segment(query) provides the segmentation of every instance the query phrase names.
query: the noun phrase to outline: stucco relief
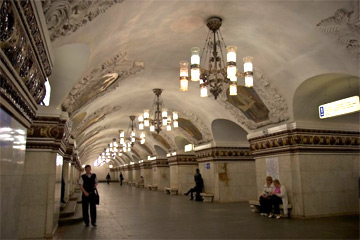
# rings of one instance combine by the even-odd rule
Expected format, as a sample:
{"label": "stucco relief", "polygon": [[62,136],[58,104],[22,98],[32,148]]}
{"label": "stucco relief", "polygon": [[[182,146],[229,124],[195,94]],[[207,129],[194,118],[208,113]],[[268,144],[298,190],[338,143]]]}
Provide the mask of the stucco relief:
{"label": "stucco relief", "polygon": [[80,123],[77,127],[77,128],[72,131],[72,135],[76,138],[76,137],[87,129],[88,129],[95,124],[98,123],[104,119],[108,114],[113,113],[117,111],[122,108],[120,106],[116,106],[112,107],[108,106],[103,106],[105,107],[100,108],[90,115]]}
{"label": "stucco relief", "polygon": [[[163,137],[166,142],[168,143],[170,148],[167,147],[168,150],[174,150],[176,149],[176,145],[172,139],[163,131],[161,132],[160,132],[159,136]],[[155,135],[154,133],[153,135]]]}
{"label": "stucco relief", "polygon": [[270,82],[258,68],[254,68],[254,89],[269,111],[269,119],[264,121],[256,122],[251,119],[247,118],[241,110],[233,105],[227,101],[227,94],[226,94],[228,86],[226,85],[223,86],[223,90],[217,102],[230,112],[241,125],[246,127],[249,129],[254,129],[270,124],[278,123],[289,119],[288,110],[287,104],[284,98],[280,95],[276,89],[272,87]]}
{"label": "stucco relief", "polygon": [[91,71],[88,75],[83,78],[74,86],[65,99],[62,104],[63,110],[68,112],[72,115],[74,115],[84,106],[88,104],[97,98],[102,96],[116,89],[120,81],[124,80],[126,78],[143,70],[144,68],[144,63],[137,61],[129,61],[126,57],[128,52],[124,51],[112,58]]}
{"label": "stucco relief", "polygon": [[46,21],[50,35],[51,40],[53,41],[58,37],[70,35],[71,33],[75,32],[80,28],[93,20],[98,16],[103,13],[109,8],[115,4],[124,2],[126,0],[94,0],[90,1],[86,0],[42,0],[42,4]]}
{"label": "stucco relief", "polygon": [[78,138],[77,139],[77,145],[80,146],[86,141],[96,135],[100,132],[104,130],[109,128],[111,126],[109,125],[103,125],[105,126],[101,126],[97,127],[89,132],[85,134],[85,133],[80,134]]}
{"label": "stucco relief", "polygon": [[213,139],[212,134],[209,128],[202,122],[200,118],[193,113],[188,111],[183,111],[185,112],[180,112],[179,115],[180,116],[187,119],[187,120],[191,121],[191,123],[195,125],[195,127],[199,130],[202,135],[202,137],[200,140],[196,139],[186,131],[184,129],[180,128],[177,129],[192,143],[195,144],[200,144],[208,142],[211,142]]}
{"label": "stucco relief", "polygon": [[353,1],[352,5],[350,10],[344,9],[339,9],[336,11],[334,16],[328,18],[323,20],[316,25],[323,31],[329,33],[335,34],[338,38],[338,40],[341,44],[345,45],[348,52],[353,55],[356,60],[360,61],[360,53],[359,49],[360,47],[359,36],[360,32],[359,11],[359,5],[358,1]]}

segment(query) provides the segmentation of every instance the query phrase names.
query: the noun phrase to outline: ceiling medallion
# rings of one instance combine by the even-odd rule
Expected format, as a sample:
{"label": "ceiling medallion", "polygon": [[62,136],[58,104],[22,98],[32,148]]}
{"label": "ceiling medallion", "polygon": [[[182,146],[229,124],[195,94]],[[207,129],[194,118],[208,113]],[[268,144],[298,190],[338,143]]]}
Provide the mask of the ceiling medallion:
{"label": "ceiling medallion", "polygon": [[[252,57],[247,57],[243,58],[244,66],[244,72],[239,72],[236,66],[236,53],[237,47],[233,45],[226,46],[220,30],[222,23],[222,19],[218,17],[212,17],[207,20],[207,27],[210,29],[204,45],[203,50],[200,57],[200,47],[195,47],[191,48],[191,63],[190,67],[191,73],[191,81],[200,81],[200,97],[208,97],[208,88],[216,100],[221,93],[223,84],[228,84],[230,95],[237,95],[237,78],[245,78],[245,87],[253,87],[253,70]],[[189,67],[189,62],[185,61],[179,62],[180,68],[180,91],[188,91]],[[225,48],[227,53],[227,60],[226,65],[224,56]]]}

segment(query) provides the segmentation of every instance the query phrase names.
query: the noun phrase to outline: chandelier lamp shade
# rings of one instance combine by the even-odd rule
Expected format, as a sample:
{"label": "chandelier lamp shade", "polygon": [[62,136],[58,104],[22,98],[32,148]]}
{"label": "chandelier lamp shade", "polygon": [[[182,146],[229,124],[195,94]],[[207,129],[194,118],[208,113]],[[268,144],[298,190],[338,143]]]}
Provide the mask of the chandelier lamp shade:
{"label": "chandelier lamp shade", "polygon": [[151,132],[156,132],[158,135],[162,129],[162,127],[166,127],[167,132],[172,130],[172,126],[175,128],[179,127],[178,126],[178,113],[176,112],[170,112],[165,108],[164,107],[163,101],[161,98],[162,89],[155,88],[157,89],[153,89],[154,94],[156,95],[153,106],[153,111],[151,112],[148,110],[144,110],[144,113],[138,117],[139,126],[139,130],[143,130],[146,126],[147,127],[149,128]]}
{"label": "chandelier lamp shade", "polygon": [[[208,97],[208,89],[215,99],[221,94],[223,84],[229,85],[229,94],[233,96],[237,94],[237,85],[238,78],[245,78],[245,87],[253,87],[253,57],[243,57],[244,72],[238,71],[237,64],[237,54],[236,56],[237,47],[232,45],[226,46],[220,30],[222,23],[222,19],[218,17],[212,17],[207,20],[207,27],[210,29],[200,56],[200,47],[195,47],[191,48],[191,62],[185,61],[180,61],[180,91],[188,91],[189,87],[189,68],[191,81],[199,81],[200,85],[200,97]],[[226,64],[224,55],[226,50]]]}

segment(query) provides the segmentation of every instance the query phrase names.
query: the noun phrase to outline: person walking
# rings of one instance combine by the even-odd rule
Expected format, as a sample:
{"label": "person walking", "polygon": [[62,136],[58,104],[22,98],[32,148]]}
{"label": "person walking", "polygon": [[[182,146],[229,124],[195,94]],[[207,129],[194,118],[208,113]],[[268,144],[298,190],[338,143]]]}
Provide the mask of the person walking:
{"label": "person walking", "polygon": [[186,195],[186,196],[190,194],[191,198],[189,199],[192,200],[194,199],[193,194],[195,191],[195,201],[202,201],[200,194],[202,192],[203,186],[204,186],[202,177],[199,169],[196,169],[196,174],[194,175],[195,187],[190,189],[187,193],[183,194]]}
{"label": "person walking", "polygon": [[122,172],[120,172],[119,179],[121,187],[122,186],[124,178]]}
{"label": "person walking", "polygon": [[106,177],[107,183],[108,185],[110,182],[111,178],[109,172]]}
{"label": "person walking", "polygon": [[89,204],[90,206],[90,212],[91,222],[92,226],[96,227],[96,205],[93,199],[93,197],[98,184],[98,181],[96,175],[97,174],[91,173],[91,166],[86,164],[85,169],[85,174],[84,174],[80,177],[79,182],[80,188],[82,192],[82,205],[83,221],[88,228],[89,224]]}

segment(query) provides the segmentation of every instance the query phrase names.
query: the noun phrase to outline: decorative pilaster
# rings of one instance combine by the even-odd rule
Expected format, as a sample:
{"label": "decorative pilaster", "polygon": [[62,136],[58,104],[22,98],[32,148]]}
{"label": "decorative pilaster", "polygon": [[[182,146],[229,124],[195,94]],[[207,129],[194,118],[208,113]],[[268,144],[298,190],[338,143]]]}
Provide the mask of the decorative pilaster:
{"label": "decorative pilaster", "polygon": [[212,193],[214,194],[214,200],[223,202],[244,201],[251,199],[256,199],[255,163],[249,147],[230,147],[212,146],[210,143],[206,145],[200,146],[195,148],[195,154],[199,164],[199,168],[204,180],[205,192]]}
{"label": "decorative pilaster", "polygon": [[[66,146],[69,146],[68,136],[69,138],[65,115],[64,118],[60,113],[56,118],[53,113],[51,117],[45,116],[39,116],[33,120],[33,123],[27,134],[27,142],[25,160],[25,166],[22,189],[22,203],[21,210],[23,218],[20,222],[19,229],[19,238],[47,238],[52,237],[56,229],[59,216],[60,206],[62,171],[64,161],[62,157],[66,155]],[[68,158],[66,161],[68,165]]]}
{"label": "decorative pilaster", "polygon": [[150,161],[144,161],[139,164],[140,166],[140,175],[143,176],[144,180],[144,186],[152,185],[153,179],[151,163]]}
{"label": "decorative pilaster", "polygon": [[359,165],[359,131],[342,131],[314,129],[307,129],[298,125],[297,123],[291,123],[286,125],[280,126],[249,136],[250,146],[256,162],[257,188],[258,196],[260,193],[266,176],[269,175],[279,179],[281,183],[286,186],[289,198],[289,201],[292,205],[291,215],[297,217],[307,217],[337,215],[350,214],[358,212],[359,208],[358,203],[358,188],[357,184]]}
{"label": "decorative pilaster", "polygon": [[191,188],[195,187],[194,176],[195,172],[198,167],[198,163],[195,154],[177,154],[174,156],[168,156],[168,160],[170,171],[170,187],[178,189],[178,194],[182,194],[186,192]]}
{"label": "decorative pilaster", "polygon": [[129,166],[131,166],[132,176],[133,177],[132,180],[133,183],[138,183],[140,179],[140,167],[139,163],[135,163],[131,165]]}
{"label": "decorative pilaster", "polygon": [[151,161],[151,164],[153,172],[152,177],[153,175],[153,180],[152,185],[157,185],[157,190],[159,191],[163,191],[165,187],[168,187],[170,182],[170,174],[168,161],[166,157],[156,157],[156,159]]}

